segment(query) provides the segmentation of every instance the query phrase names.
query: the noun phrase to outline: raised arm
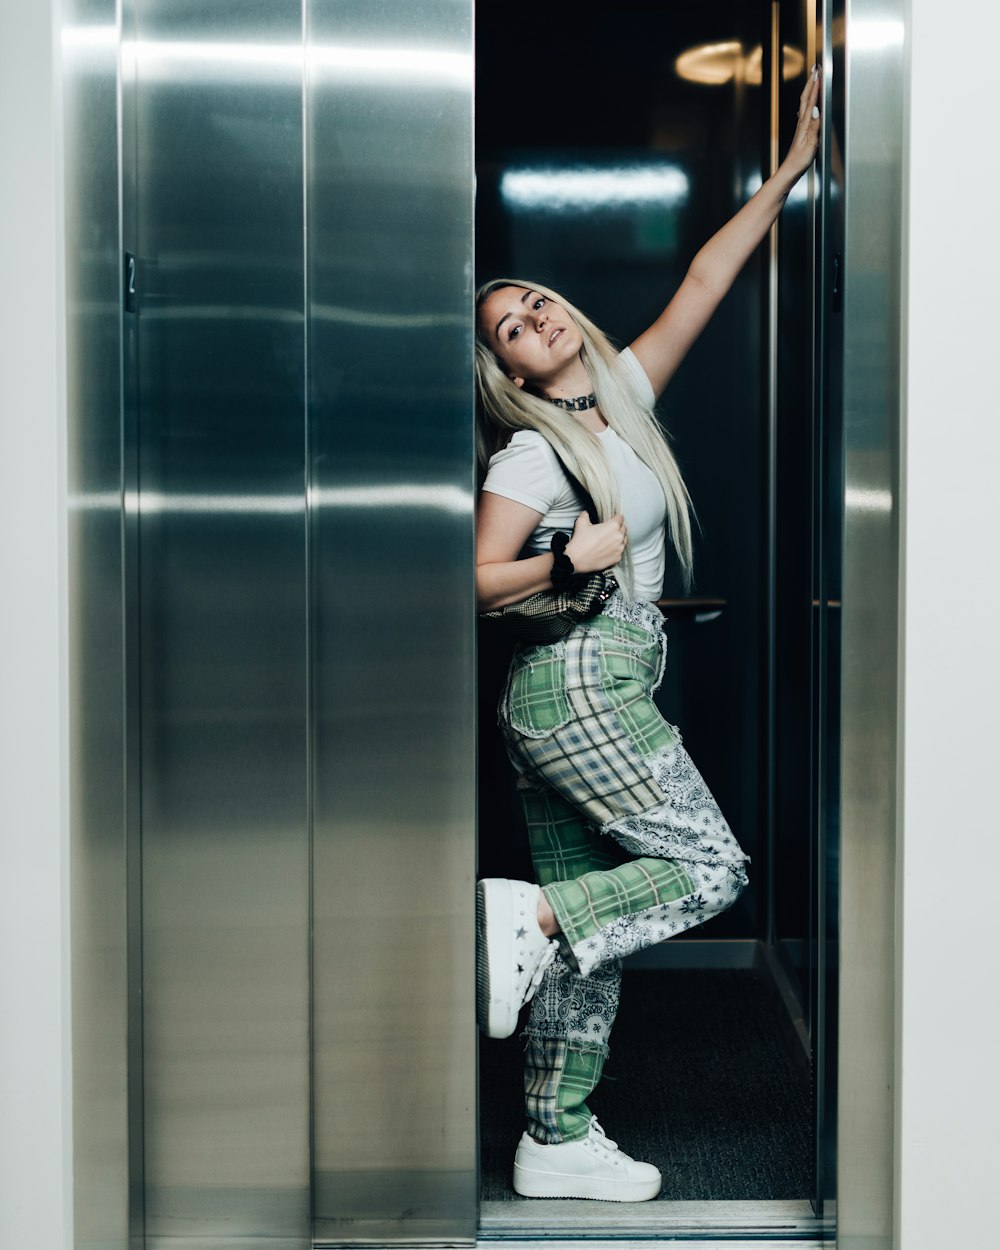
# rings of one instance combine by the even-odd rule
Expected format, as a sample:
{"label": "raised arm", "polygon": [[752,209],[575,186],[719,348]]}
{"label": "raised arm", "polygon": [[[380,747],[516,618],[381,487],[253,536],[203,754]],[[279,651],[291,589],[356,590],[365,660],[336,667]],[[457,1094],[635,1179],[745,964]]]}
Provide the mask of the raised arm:
{"label": "raised arm", "polygon": [[793,186],[812,163],[818,146],[820,129],[818,102],[820,94],[820,71],[818,66],[809,77],[800,98],[799,120],[789,152],[778,169],[755,194],[696,254],[680,287],[656,321],[630,345],[659,396],[733,284],[743,266],[766,235],[779,214]]}

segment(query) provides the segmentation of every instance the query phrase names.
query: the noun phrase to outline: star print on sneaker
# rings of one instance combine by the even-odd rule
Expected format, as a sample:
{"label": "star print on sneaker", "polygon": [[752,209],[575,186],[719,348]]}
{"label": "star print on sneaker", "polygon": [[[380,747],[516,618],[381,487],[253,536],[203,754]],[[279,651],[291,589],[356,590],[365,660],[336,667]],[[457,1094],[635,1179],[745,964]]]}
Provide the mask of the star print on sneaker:
{"label": "star print on sneaker", "polygon": [[537,920],[537,909],[541,891],[539,886],[526,882],[496,878],[482,880],[477,888],[477,1013],[480,1028],[490,1037],[503,1038],[513,1034],[521,1007],[534,995],[546,969],[555,957],[559,945],[543,934]]}
{"label": "star print on sneaker", "polygon": [[526,1132],[522,1136],[514,1159],[513,1187],[519,1195],[530,1197],[598,1199],[608,1201],[646,1201],[658,1196],[662,1182],[660,1173],[653,1165],[636,1161],[619,1149],[616,1143],[607,1138],[596,1117],[592,1115],[587,1137],[580,1140],[546,1145],[535,1142]]}

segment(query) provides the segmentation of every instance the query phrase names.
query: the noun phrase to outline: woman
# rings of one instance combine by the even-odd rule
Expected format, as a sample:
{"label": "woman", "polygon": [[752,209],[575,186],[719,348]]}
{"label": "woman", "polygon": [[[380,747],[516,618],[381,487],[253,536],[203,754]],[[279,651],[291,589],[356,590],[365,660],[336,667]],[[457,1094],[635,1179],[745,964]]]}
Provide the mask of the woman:
{"label": "woman", "polygon": [[[479,1018],[489,1036],[509,1036],[523,1004],[532,998],[526,1037],[525,1091],[528,1126],[515,1153],[514,1188],[526,1196],[646,1200],[660,1192],[658,1169],[631,1159],[606,1138],[585,1103],[600,1077],[618,1001],[621,957],[707,920],[735,902],[746,883],[745,857],[682,744],[678,730],[664,721],[652,702],[666,659],[661,614],[651,601],[662,593],[665,527],[687,577],[692,569],[689,500],[678,466],[653,416],[652,407],[815,155],[819,134],[819,69],[815,67],[801,94],[798,126],[786,160],[760,190],[697,254],[676,294],[653,325],[620,354],[585,316],[548,289],[507,279],[488,283],[477,294],[477,376],[480,400],[480,451],[488,467],[478,514],[477,591],[481,611],[521,601],[552,584],[554,534],[573,532],[563,551],[578,574],[614,568],[621,586],[598,614],[552,645],[518,649],[500,706],[500,721],[522,798],[538,884],[493,878],[479,883]],[[565,472],[566,467],[587,487],[601,520],[592,524]]]}

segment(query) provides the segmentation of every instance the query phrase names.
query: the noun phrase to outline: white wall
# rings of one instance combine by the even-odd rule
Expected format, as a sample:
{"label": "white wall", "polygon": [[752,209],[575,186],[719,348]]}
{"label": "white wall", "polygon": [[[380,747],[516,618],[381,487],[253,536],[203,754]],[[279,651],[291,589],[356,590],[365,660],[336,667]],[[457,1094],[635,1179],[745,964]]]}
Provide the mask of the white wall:
{"label": "white wall", "polygon": [[998,969],[1000,864],[1000,390],[1000,181],[996,169],[1000,9],[988,0],[911,0],[908,30],[911,76],[909,131],[908,350],[906,365],[905,620],[903,814],[900,1128],[897,1244],[905,1250],[997,1246],[996,1188],[1000,1175],[1000,1001]]}
{"label": "white wall", "polygon": [[63,1250],[71,1245],[66,834],[64,817],[65,729],[63,610],[63,511],[60,283],[62,252],[58,102],[53,70],[54,9],[46,0],[0,5],[0,161],[4,190],[0,203],[0,718],[0,1216],[0,1246],[14,1250],[44,1245]]}

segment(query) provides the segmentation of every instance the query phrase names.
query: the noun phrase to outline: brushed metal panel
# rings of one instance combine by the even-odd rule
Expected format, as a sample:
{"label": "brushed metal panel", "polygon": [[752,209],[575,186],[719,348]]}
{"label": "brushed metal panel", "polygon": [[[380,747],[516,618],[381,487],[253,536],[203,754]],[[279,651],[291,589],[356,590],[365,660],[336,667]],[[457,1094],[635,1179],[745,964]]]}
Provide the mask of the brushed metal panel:
{"label": "brushed metal panel", "polygon": [[313,631],[315,1235],[327,1241],[474,1241],[477,1198],[472,890],[474,877],[474,647],[471,321],[471,4],[466,0],[309,0],[307,105],[311,556]]}
{"label": "brushed metal panel", "polygon": [[67,424],[70,699],[70,804],[74,1206],[75,1246],[110,1250],[128,1245],[129,1211],[125,794],[123,766],[125,742],[122,553],[118,97],[118,31],[115,0],[69,0],[60,7],[65,148]]}
{"label": "brushed metal panel", "polygon": [[842,652],[841,913],[840,1062],[838,1174],[839,1248],[874,1250],[892,1245],[894,1090],[894,1014],[897,728],[900,443],[901,261],[903,182],[904,5],[893,0],[854,0],[846,8],[847,33],[834,22],[835,42],[846,45],[846,114],[838,145],[844,161],[843,191],[846,222],[843,325],[844,537]]}
{"label": "brushed metal panel", "polygon": [[[136,47],[137,39],[136,0],[119,0],[121,47],[119,63],[119,139],[121,232],[122,374],[121,407],[122,411],[123,563],[125,679],[125,762],[129,1025],[128,1034],[129,1160],[129,1220],[130,1250],[145,1250],[143,969],[142,962],[141,701],[139,537],[139,443],[138,296],[130,293],[137,285],[137,168]],[[127,253],[123,243],[127,238],[131,251]]]}
{"label": "brushed metal panel", "polygon": [[812,512],[810,738],[811,877],[809,939],[809,1024],[812,1043],[815,1131],[814,1204],[821,1213],[836,1194],[836,1148],[837,1046],[840,856],[840,604],[842,596],[843,526],[843,322],[836,257],[844,251],[843,193],[844,97],[843,21],[837,0],[816,8],[815,43],[823,69],[823,135],[816,169],[821,191],[815,204],[815,298],[812,329],[820,363],[814,373],[812,458],[814,495]]}
{"label": "brushed metal panel", "polygon": [[833,1219],[817,1221],[807,1200],[727,1200],[687,1201],[662,1198],[650,1203],[607,1204],[577,1199],[535,1199],[530,1202],[489,1201],[482,1204],[480,1229],[484,1245],[487,1238],[502,1240],[506,1249],[512,1243],[523,1245],[556,1240],[562,1250],[576,1237],[587,1237],[574,1244],[592,1247],[596,1243],[624,1250],[623,1241],[649,1249],[685,1242],[718,1250],[720,1241],[743,1250],[765,1243],[770,1250],[777,1244],[804,1250],[803,1245],[834,1245]]}
{"label": "brushed metal panel", "polygon": [[309,1244],[308,851],[306,784],[306,677],[301,7],[297,0],[256,0],[218,5],[141,0],[136,9],[136,251],[139,257],[138,370],[138,535],[142,733],[141,765],[146,1245],[204,1245],[251,1237],[288,1247]]}

